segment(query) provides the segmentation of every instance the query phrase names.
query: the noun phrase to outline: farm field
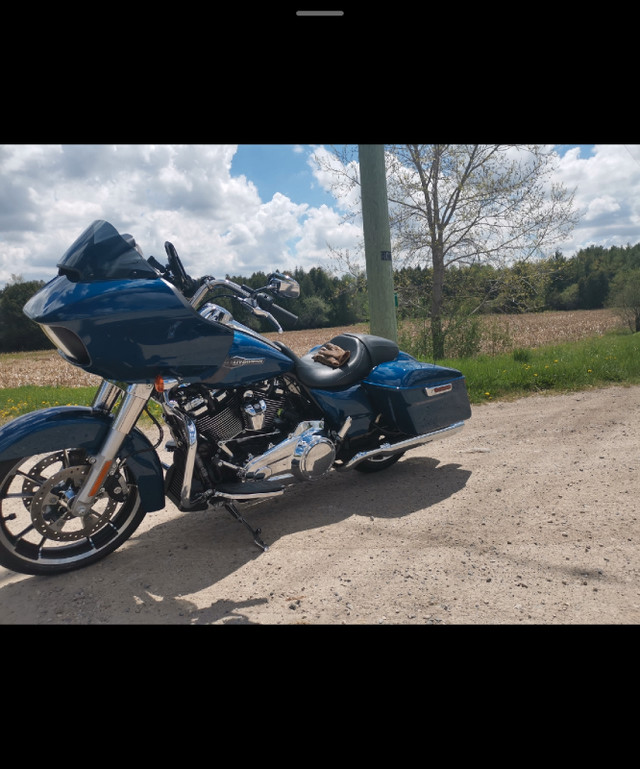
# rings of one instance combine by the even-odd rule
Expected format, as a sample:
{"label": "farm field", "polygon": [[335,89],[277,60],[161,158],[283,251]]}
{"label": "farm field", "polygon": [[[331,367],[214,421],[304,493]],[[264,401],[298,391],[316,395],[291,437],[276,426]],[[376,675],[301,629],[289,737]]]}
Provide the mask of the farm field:
{"label": "farm field", "polygon": [[[622,326],[614,310],[555,312],[521,315],[485,316],[481,319],[485,327],[487,339],[482,353],[495,354],[521,348],[534,348],[549,344],[569,342],[604,334]],[[27,385],[63,387],[83,387],[97,385],[100,381],[98,377],[88,374],[64,361],[55,350],[0,354],[0,389],[21,387]],[[282,336],[270,331],[264,335],[270,338],[279,338],[299,355],[306,353],[310,347],[327,341],[337,334],[346,331],[368,333],[368,324],[359,324],[355,326],[301,330],[286,330]]]}

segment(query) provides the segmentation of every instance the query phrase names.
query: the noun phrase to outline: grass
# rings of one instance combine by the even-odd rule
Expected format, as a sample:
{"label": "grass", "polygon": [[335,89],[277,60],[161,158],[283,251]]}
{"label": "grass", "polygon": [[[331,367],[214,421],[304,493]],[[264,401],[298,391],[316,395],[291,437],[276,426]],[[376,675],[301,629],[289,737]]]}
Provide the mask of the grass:
{"label": "grass", "polygon": [[[27,385],[21,387],[0,389],[0,425],[23,414],[50,407],[71,405],[76,406],[90,406],[96,393],[96,387],[68,387]],[[158,419],[160,407],[151,401],[149,408]],[[140,419],[143,424],[151,423],[147,415],[143,414]]]}
{"label": "grass", "polygon": [[563,393],[616,384],[640,384],[640,334],[609,333],[603,336],[557,345],[548,345],[533,349],[518,348],[509,353],[494,356],[482,355],[474,358],[445,360],[440,363],[461,370],[466,378],[470,401],[475,404],[495,400],[520,397],[535,393],[550,392]]}
{"label": "grass", "polygon": [[8,388],[0,390],[0,422],[4,422],[29,412],[54,406],[67,405],[90,405],[97,388],[80,388],[48,386],[23,386],[14,388]]}

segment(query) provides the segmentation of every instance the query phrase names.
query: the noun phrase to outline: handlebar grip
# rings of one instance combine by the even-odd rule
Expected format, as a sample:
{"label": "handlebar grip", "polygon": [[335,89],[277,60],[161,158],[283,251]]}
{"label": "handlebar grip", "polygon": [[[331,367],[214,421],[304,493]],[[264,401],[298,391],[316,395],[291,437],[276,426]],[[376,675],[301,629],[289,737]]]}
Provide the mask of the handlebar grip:
{"label": "handlebar grip", "polygon": [[286,317],[295,322],[299,321],[298,320],[298,316],[279,306],[274,303],[271,306],[271,308]]}

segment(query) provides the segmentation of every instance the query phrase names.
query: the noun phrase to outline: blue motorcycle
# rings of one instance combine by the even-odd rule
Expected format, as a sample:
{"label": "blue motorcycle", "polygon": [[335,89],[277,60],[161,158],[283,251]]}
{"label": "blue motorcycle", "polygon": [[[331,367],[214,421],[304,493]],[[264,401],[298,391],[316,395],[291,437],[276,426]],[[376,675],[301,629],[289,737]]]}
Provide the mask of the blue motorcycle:
{"label": "blue motorcycle", "polygon": [[[250,531],[257,546],[266,549],[258,528],[253,528],[241,514],[242,504],[281,496],[291,484],[317,480],[333,470],[369,473],[389,468],[408,450],[459,431],[471,414],[464,376],[457,370],[419,362],[389,340],[374,335],[343,333],[300,357],[280,341],[273,341],[235,319],[229,310],[218,303],[226,296],[283,332],[273,313],[295,321],[296,317],[273,301],[299,296],[299,285],[289,276],[275,272],[259,290],[208,276],[197,280],[189,277],[172,243],[165,243],[166,260],[145,259],[135,240],[101,219],[90,225],[61,257],[58,274],[23,307],[27,316],[40,325],[66,362],[103,378],[90,407],[69,406],[44,409],[19,417],[0,428],[0,565],[20,573],[50,575],[90,565],[113,551],[130,537],[147,513],[165,508],[168,499],[181,511],[223,508]],[[137,423],[145,410],[160,432],[154,445]],[[164,440],[164,427],[171,435],[165,446],[172,462],[163,464],[156,451]],[[152,399],[161,409],[148,409]]]}

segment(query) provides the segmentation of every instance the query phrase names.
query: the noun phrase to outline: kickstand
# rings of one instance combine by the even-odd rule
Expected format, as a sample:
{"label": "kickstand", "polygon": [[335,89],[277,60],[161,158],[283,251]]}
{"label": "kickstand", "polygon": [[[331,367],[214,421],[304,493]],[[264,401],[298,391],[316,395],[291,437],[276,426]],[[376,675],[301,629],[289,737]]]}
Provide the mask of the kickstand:
{"label": "kickstand", "polygon": [[255,544],[264,551],[268,551],[268,547],[262,540],[259,535],[261,531],[260,527],[254,530],[251,526],[242,516],[232,501],[227,501],[224,505],[227,510],[232,516],[236,520],[244,525],[252,534]]}

